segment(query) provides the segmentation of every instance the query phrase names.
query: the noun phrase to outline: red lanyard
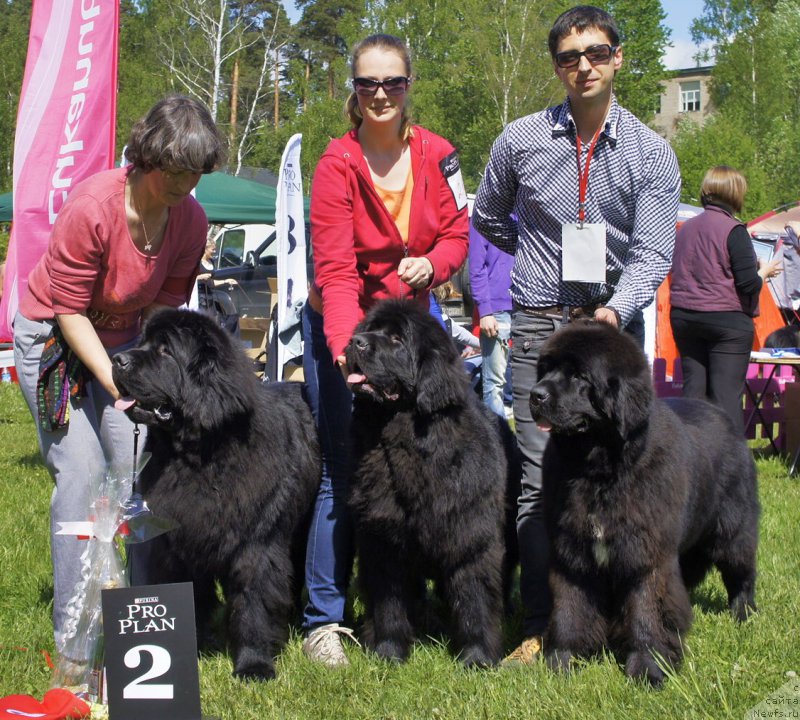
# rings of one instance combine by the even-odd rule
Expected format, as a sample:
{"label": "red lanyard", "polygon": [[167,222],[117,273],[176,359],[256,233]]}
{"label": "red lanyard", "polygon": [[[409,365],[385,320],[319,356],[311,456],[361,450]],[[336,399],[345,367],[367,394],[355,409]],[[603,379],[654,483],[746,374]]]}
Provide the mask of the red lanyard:
{"label": "red lanyard", "polygon": [[602,128],[598,128],[592,139],[588,150],[585,171],[581,171],[581,140],[580,135],[576,132],[576,138],[577,160],[579,179],[579,207],[578,216],[581,227],[585,218],[585,207],[590,165],[594,150]]}

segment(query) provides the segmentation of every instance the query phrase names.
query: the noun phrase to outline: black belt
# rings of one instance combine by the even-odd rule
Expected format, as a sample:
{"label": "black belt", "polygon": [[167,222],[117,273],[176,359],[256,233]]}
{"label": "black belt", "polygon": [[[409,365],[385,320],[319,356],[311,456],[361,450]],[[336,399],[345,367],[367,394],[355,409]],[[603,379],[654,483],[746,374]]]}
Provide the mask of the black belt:
{"label": "black belt", "polygon": [[571,305],[558,305],[546,307],[530,307],[515,303],[515,309],[531,316],[558,320],[566,324],[573,320],[584,318],[592,318],[596,310],[605,306],[606,300],[589,303],[581,306]]}

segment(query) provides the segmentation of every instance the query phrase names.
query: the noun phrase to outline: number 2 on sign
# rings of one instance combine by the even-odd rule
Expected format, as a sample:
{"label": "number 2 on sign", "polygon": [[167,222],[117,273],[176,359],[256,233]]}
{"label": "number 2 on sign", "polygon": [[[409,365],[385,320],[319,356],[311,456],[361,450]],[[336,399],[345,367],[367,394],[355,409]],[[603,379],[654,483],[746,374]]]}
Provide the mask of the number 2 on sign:
{"label": "number 2 on sign", "polygon": [[128,650],[123,657],[126,667],[134,669],[140,666],[143,653],[148,653],[152,659],[152,667],[146,672],[125,686],[123,693],[123,699],[136,699],[159,700],[173,699],[174,693],[174,684],[144,684],[149,680],[160,677],[166,673],[171,668],[171,656],[165,648],[153,645],[139,645]]}

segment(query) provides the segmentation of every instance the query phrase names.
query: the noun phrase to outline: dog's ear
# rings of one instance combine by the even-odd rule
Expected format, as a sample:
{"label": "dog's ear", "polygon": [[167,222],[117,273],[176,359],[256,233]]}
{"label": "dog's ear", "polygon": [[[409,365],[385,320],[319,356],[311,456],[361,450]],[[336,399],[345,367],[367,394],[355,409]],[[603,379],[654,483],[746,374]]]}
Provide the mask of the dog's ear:
{"label": "dog's ear", "polygon": [[442,410],[446,407],[463,403],[468,389],[468,379],[451,339],[442,333],[442,342],[420,343],[417,349],[416,376],[415,380],[417,409],[423,414],[428,414]]}
{"label": "dog's ear", "polygon": [[623,377],[612,375],[608,380],[606,396],[606,412],[622,438],[626,438],[634,431],[648,421],[654,400],[654,394],[649,377]]}
{"label": "dog's ear", "polygon": [[186,377],[183,390],[186,394],[184,404],[187,420],[204,431],[212,431],[223,426],[234,417],[250,411],[253,404],[253,371],[241,350],[235,346],[233,339],[215,326],[198,332],[194,335],[193,356],[187,359],[185,370]]}

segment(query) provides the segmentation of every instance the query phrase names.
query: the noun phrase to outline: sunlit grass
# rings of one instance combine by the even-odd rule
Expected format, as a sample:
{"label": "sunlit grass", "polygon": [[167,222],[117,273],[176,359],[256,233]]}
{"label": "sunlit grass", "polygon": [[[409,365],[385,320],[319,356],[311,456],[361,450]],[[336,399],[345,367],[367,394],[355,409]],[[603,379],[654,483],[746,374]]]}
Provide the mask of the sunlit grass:
{"label": "sunlit grass", "polygon": [[[555,676],[542,665],[477,671],[463,670],[439,639],[418,642],[407,664],[391,666],[348,645],[351,667],[333,671],[306,661],[297,631],[278,661],[278,679],[269,683],[244,684],[232,678],[230,658],[222,653],[200,659],[201,691],[204,713],[224,720],[311,719],[376,719],[393,720],[505,718],[739,718],[785,684],[793,672],[800,673],[800,597],[800,480],[788,477],[785,463],[778,458],[758,460],[763,509],[757,597],[759,613],[739,627],[725,611],[725,591],[716,572],[693,594],[695,624],[686,638],[686,661],[659,692],[627,679],[611,656],[583,663],[578,671],[568,676]],[[29,693],[40,697],[49,687],[50,673],[41,650],[52,652],[50,605],[52,598],[48,544],[48,505],[52,482],[38,460],[34,427],[16,386],[0,385],[0,578],[0,694]],[[509,623],[508,644],[514,640],[519,617]]]}

